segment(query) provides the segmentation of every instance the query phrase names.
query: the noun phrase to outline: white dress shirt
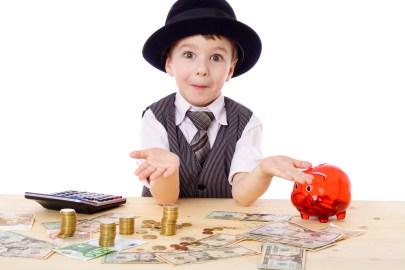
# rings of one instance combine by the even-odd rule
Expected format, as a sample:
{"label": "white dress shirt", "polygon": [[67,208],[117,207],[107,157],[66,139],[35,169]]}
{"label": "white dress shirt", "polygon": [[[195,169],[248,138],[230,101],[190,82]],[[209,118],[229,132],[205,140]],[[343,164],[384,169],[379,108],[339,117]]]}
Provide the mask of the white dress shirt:
{"label": "white dress shirt", "polygon": [[[246,126],[240,138],[237,142],[234,155],[231,164],[228,181],[231,185],[234,174],[240,172],[249,172],[257,166],[262,158],[261,148],[262,130],[262,125],[259,119],[253,114]],[[176,126],[178,126],[184,135],[189,144],[198,130],[186,115],[187,110],[196,111],[209,111],[213,113],[215,117],[208,129],[207,134],[212,148],[219,129],[221,125],[228,125],[227,120],[224,100],[224,96],[220,95],[214,102],[205,107],[195,107],[190,104],[178,93],[176,93],[175,102],[175,116]],[[141,145],[142,149],[153,148],[160,148],[169,150],[168,134],[163,126],[156,118],[151,109],[148,109],[143,116],[141,130]]]}

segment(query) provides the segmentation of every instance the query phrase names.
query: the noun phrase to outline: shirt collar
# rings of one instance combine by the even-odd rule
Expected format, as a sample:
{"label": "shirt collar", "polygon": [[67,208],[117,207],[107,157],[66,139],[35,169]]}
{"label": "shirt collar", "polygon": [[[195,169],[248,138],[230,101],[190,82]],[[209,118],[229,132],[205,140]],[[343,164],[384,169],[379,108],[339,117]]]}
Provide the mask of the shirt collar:
{"label": "shirt collar", "polygon": [[189,110],[194,111],[209,111],[213,113],[216,120],[220,125],[227,125],[227,121],[224,98],[222,94],[215,100],[212,103],[205,107],[197,107],[190,104],[182,95],[177,92],[175,101],[176,115],[176,126],[183,122],[187,111]]}

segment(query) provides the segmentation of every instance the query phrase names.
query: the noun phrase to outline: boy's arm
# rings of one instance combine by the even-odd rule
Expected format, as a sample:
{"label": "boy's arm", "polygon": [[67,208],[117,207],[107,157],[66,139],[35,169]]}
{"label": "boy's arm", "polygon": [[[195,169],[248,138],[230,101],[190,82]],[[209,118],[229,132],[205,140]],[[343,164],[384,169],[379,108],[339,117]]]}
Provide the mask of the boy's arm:
{"label": "boy's arm", "polygon": [[245,206],[249,206],[255,201],[266,191],[270,184],[273,176],[275,176],[302,183],[306,182],[311,184],[312,180],[312,175],[303,173],[300,169],[306,169],[312,167],[309,162],[297,160],[286,156],[273,156],[262,159],[255,169],[248,173],[236,173],[233,178],[232,193],[234,200],[239,204]]}
{"label": "boy's arm", "polygon": [[130,157],[137,159],[144,159],[144,162],[136,169],[135,174],[141,179],[148,179],[150,182],[150,192],[159,204],[165,204],[174,203],[178,200],[179,194],[179,159],[177,155],[167,150],[154,148],[137,151],[130,152]]}

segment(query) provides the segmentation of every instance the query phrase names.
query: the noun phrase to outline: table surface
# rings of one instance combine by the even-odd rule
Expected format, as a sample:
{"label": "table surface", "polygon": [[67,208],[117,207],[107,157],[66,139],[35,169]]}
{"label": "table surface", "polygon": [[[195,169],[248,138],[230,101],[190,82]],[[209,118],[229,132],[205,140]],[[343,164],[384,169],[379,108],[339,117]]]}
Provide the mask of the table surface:
{"label": "table surface", "polygon": [[[391,269],[405,269],[405,202],[375,201],[352,201],[345,220],[340,222],[333,218],[329,221],[348,229],[367,229],[366,233],[358,237],[344,240],[329,248],[315,252],[307,252],[306,263],[306,269]],[[159,236],[156,240],[151,240],[141,247],[148,250],[152,245],[178,243],[180,238],[184,236],[192,236],[198,239],[206,236],[201,233],[203,228],[219,226],[236,226],[237,230],[227,230],[223,232],[235,234],[247,231],[253,226],[252,222],[209,219],[205,218],[209,212],[216,210],[294,215],[293,221],[313,229],[320,229],[329,225],[320,222],[315,219],[301,220],[298,213],[289,200],[280,200],[260,199],[249,207],[240,207],[231,199],[180,199],[178,203],[179,207],[178,223],[191,222],[193,226],[180,229],[175,236]],[[44,260],[21,258],[0,257],[0,263],[1,269],[42,269],[98,269],[200,269],[224,269],[224,267],[234,266],[238,269],[256,269],[260,256],[250,256],[182,266],[173,266],[165,264],[155,265],[140,264],[134,265],[102,264],[102,258],[89,261],[82,261],[69,258],[54,253],[50,258]],[[59,220],[59,212],[45,209],[35,202],[18,195],[0,195],[0,211],[23,213],[31,213],[35,215],[35,221],[31,231],[19,231],[20,233],[40,239],[47,240],[46,231],[40,223]],[[129,214],[140,216],[136,221],[136,229],[140,228],[141,220],[146,219],[160,220],[162,216],[162,207],[156,204],[152,198],[128,198],[125,205],[108,211],[92,215],[79,214],[79,218],[88,218],[111,212]],[[260,249],[260,242],[246,241],[240,244],[256,250]],[[140,235],[134,234],[133,238],[142,239]]]}

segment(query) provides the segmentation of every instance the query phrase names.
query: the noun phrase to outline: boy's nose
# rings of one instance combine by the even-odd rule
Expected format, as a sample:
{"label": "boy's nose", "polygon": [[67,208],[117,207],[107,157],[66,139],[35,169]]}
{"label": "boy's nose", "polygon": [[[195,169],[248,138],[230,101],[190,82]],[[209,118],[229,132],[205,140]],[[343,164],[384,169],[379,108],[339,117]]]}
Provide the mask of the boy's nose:
{"label": "boy's nose", "polygon": [[206,65],[205,61],[199,61],[197,64],[196,70],[196,74],[200,76],[207,76],[208,72],[207,63]]}

